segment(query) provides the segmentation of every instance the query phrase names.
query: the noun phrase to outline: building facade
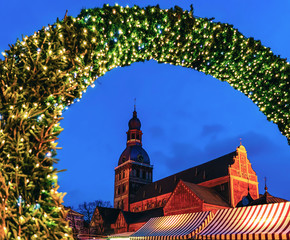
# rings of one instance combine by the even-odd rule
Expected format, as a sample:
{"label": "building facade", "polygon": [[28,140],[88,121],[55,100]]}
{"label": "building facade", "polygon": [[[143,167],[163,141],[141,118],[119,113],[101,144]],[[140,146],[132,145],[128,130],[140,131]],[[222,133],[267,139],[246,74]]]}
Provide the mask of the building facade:
{"label": "building facade", "polygon": [[[244,146],[240,144],[233,152],[212,160],[177,173],[152,183],[153,169],[148,154],[143,148],[142,139],[141,122],[137,117],[136,107],[134,109],[133,116],[129,121],[128,126],[126,147],[119,158],[118,165],[115,169],[114,200],[114,208],[119,210],[118,216],[112,221],[107,220],[110,224],[112,230],[117,233],[135,230],[147,222],[149,217],[152,213],[155,217],[186,213],[190,213],[206,211],[210,211],[215,212],[220,209],[237,207],[246,199],[254,200],[259,198],[258,183],[257,175],[253,169],[247,156],[247,152]],[[95,213],[93,219],[100,219],[102,216],[95,216]],[[97,215],[99,211],[95,211]]]}
{"label": "building facade", "polygon": [[70,207],[65,207],[65,208],[67,212],[66,220],[69,221],[69,225],[72,230],[74,238],[77,238],[78,236],[78,235],[86,233],[87,231],[84,227],[84,215],[71,209]]}

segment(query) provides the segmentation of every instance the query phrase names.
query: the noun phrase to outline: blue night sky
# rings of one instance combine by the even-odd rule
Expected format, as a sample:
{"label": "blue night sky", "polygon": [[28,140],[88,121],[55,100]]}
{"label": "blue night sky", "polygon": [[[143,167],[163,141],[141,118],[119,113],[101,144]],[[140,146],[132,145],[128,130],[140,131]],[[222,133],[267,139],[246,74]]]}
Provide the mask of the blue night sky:
{"label": "blue night sky", "polygon": [[[60,190],[67,193],[64,204],[76,206],[84,201],[103,200],[113,200],[114,173],[119,157],[126,145],[126,132],[128,128],[128,121],[132,117],[134,98],[137,97],[137,108],[138,116],[142,123],[143,139],[143,146],[149,155],[154,168],[153,177],[155,181],[159,179],[234,151],[239,144],[241,138],[253,167],[258,176],[260,193],[264,193],[264,179],[266,175],[269,191],[272,195],[290,200],[290,148],[285,137],[281,135],[277,126],[269,122],[254,103],[241,93],[231,88],[229,84],[193,70],[149,61],[145,63],[135,63],[128,67],[114,69],[98,80],[95,88],[90,88],[79,103],[72,105],[63,115],[61,125],[64,129],[60,136],[58,147],[62,147],[57,156],[60,160],[56,167],[67,171],[59,175]],[[215,17],[215,21],[232,24],[245,36],[260,40],[264,46],[270,47],[275,54],[290,60],[290,31],[289,22],[290,0],[273,1],[269,0],[245,0],[241,1],[227,0],[192,0],[174,1],[165,0],[161,1],[120,1],[118,5],[143,6],[159,4],[161,8],[170,8],[176,5],[189,10],[192,3],[194,7],[194,15],[200,17]],[[82,8],[101,7],[105,2],[114,5],[116,1],[62,0],[24,1],[0,1],[1,16],[0,27],[1,31],[0,52],[8,48],[8,44],[12,44],[23,35],[31,35],[42,27],[55,22],[57,17],[63,18],[67,9],[69,15],[77,16]]]}

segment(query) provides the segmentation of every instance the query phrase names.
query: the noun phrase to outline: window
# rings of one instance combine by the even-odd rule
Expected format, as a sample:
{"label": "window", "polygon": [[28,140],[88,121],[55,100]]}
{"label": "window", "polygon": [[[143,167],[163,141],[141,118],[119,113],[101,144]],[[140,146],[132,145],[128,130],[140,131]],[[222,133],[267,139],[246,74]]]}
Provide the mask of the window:
{"label": "window", "polygon": [[125,178],[125,169],[123,172],[123,178]]}
{"label": "window", "polygon": [[135,133],[132,134],[132,139],[135,139]]}
{"label": "window", "polygon": [[136,139],[140,140],[140,137],[138,133],[137,132]]}

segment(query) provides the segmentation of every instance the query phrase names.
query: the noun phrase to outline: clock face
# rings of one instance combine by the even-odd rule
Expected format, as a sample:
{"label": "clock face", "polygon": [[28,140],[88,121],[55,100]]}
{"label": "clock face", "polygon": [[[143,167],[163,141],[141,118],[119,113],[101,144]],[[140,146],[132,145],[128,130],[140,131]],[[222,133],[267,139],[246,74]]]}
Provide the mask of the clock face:
{"label": "clock face", "polygon": [[249,199],[246,197],[245,196],[242,200],[242,204],[245,206],[247,206],[249,203]]}
{"label": "clock face", "polygon": [[139,162],[143,162],[144,159],[142,155],[140,153],[137,157],[137,158]]}

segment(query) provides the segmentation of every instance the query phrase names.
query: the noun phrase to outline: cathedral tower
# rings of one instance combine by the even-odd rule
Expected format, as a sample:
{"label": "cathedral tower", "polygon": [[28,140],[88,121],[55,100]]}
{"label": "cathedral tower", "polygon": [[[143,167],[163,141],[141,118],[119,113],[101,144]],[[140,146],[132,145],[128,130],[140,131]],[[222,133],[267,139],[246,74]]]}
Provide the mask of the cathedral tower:
{"label": "cathedral tower", "polygon": [[115,169],[115,177],[114,200],[114,208],[119,208],[126,211],[130,211],[130,201],[134,198],[135,194],[140,187],[144,185],[152,182],[152,173],[153,167],[150,163],[149,157],[146,151],[142,147],[142,138],[141,123],[137,116],[136,107],[134,106],[133,116],[128,123],[129,127],[127,134],[127,144],[126,148],[121,155],[119,159],[118,165]]}

